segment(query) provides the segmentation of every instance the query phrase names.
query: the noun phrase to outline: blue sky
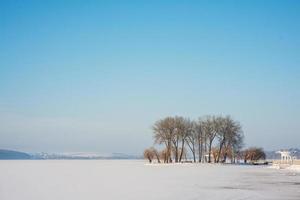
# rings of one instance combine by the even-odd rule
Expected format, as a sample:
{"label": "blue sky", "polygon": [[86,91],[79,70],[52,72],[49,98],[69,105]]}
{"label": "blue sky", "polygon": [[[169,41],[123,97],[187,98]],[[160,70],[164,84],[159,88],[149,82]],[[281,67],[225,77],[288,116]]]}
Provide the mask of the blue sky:
{"label": "blue sky", "polygon": [[273,149],[289,147],[299,147],[300,133],[300,65],[300,1],[292,1],[129,1],[0,1],[0,148],[18,149],[33,152],[39,151],[58,152],[67,151],[122,152],[138,154],[146,147],[152,144],[151,126],[156,120],[169,115],[182,115],[195,119],[200,116],[210,114],[229,114],[243,125],[247,146],[261,146],[267,149]]}

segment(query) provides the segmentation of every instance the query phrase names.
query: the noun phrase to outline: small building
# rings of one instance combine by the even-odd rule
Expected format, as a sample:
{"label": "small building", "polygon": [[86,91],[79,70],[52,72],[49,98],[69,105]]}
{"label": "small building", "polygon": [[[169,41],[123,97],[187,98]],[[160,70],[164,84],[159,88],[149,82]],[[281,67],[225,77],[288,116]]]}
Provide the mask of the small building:
{"label": "small building", "polygon": [[281,156],[280,164],[293,164],[293,162],[294,158],[291,156],[291,152],[287,151],[277,151],[276,153],[280,154]]}

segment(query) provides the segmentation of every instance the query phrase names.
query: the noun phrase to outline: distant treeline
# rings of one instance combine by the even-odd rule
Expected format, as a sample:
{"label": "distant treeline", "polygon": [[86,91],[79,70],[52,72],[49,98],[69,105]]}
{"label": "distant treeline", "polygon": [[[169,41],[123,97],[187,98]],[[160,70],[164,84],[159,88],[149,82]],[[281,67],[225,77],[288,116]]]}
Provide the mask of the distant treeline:
{"label": "distant treeline", "polygon": [[217,163],[221,162],[223,163],[229,160],[233,163],[242,160],[245,162],[250,161],[255,161],[266,158],[263,149],[255,147],[243,150],[244,142],[244,135],[240,123],[234,120],[229,116],[224,117],[222,116],[208,116],[202,117],[197,120],[192,120],[179,116],[174,117],[167,117],[156,122],[152,127],[153,131],[154,144],[162,145],[164,148],[160,151],[153,147],[149,148],[144,151],[144,156],[151,163],[153,159],[157,159],[157,161],[167,163],[188,161],[199,162]]}

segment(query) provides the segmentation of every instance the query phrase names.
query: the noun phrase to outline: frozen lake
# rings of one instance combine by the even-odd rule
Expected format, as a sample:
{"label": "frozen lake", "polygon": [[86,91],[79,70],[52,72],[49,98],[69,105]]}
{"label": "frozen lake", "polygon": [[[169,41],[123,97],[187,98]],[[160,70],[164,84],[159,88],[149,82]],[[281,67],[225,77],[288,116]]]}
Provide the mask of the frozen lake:
{"label": "frozen lake", "polygon": [[288,171],[272,169],[264,167],[197,164],[159,165],[145,165],[146,161],[122,160],[30,160],[28,161],[0,161],[0,200],[7,200],[95,200],[103,199],[110,200],[158,200],[162,199],[183,200],[206,200],[228,199],[228,200],[239,199],[267,200],[272,199],[280,200],[285,199],[300,199],[300,174],[296,174]]}

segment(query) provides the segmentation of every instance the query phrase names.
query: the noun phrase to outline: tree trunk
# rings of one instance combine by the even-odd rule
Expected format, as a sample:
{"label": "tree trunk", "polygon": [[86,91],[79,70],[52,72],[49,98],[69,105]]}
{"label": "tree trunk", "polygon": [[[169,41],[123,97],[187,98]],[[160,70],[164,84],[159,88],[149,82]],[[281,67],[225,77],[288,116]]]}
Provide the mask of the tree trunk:
{"label": "tree trunk", "polygon": [[158,154],[156,154],[157,159],[158,163],[161,163],[160,159]]}
{"label": "tree trunk", "polygon": [[212,141],[210,141],[209,144],[209,152],[208,159],[208,163],[211,163],[211,155],[212,145]]}
{"label": "tree trunk", "polygon": [[222,149],[225,141],[223,140],[225,140],[224,137],[220,143],[218,154],[216,161],[218,164],[220,159]]}
{"label": "tree trunk", "polygon": [[194,162],[196,162],[196,156],[195,152],[196,154],[195,147],[195,141],[190,139],[190,141],[187,141],[187,144],[189,148],[192,153]]}
{"label": "tree trunk", "polygon": [[218,163],[217,162],[218,155],[215,156],[214,154],[214,163]]}
{"label": "tree trunk", "polygon": [[173,141],[174,146],[175,150],[175,154],[174,159],[175,159],[175,163],[178,163],[178,145],[179,141],[177,138],[176,141]]}
{"label": "tree trunk", "polygon": [[168,141],[167,150],[167,163],[170,163],[168,162],[172,163],[171,152],[171,143],[172,142]]}
{"label": "tree trunk", "polygon": [[184,148],[184,143],[185,139],[182,140],[182,145],[179,159],[179,162],[181,162],[183,154]]}
{"label": "tree trunk", "polygon": [[205,151],[204,146],[205,148],[205,139],[203,134],[204,133],[200,134],[200,138],[198,138],[198,147],[199,159],[199,163],[204,162],[203,157],[203,155]]}
{"label": "tree trunk", "polygon": [[196,162],[196,158],[195,149],[193,152],[193,156],[194,164]]}
{"label": "tree trunk", "polygon": [[227,152],[225,152],[224,155],[222,162],[225,163],[227,159]]}
{"label": "tree trunk", "polygon": [[198,137],[198,160],[199,158],[198,162],[201,163],[202,159],[203,149],[203,142],[201,137],[201,135],[199,139]]}
{"label": "tree trunk", "polygon": [[193,157],[193,161],[196,162],[196,156],[195,143],[193,142],[191,147],[190,148],[192,152]]}
{"label": "tree trunk", "polygon": [[204,158],[204,162],[208,162],[207,161],[205,157],[205,153],[209,152],[208,151],[207,148],[208,150],[208,144],[206,136],[204,139],[204,144],[203,142],[204,148],[204,152],[203,156]]}

